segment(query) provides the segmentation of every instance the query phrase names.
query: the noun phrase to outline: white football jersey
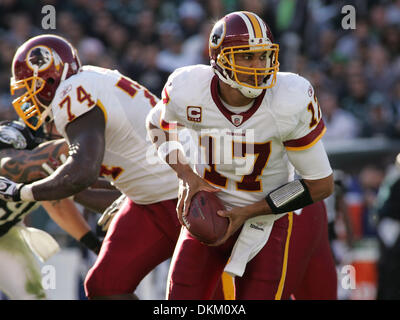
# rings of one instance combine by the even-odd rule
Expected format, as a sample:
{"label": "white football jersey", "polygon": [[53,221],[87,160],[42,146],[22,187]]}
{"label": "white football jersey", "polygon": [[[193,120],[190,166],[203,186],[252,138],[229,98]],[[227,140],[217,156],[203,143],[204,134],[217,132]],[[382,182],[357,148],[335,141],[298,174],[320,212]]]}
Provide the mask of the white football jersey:
{"label": "white football jersey", "polygon": [[[65,130],[67,125],[96,106],[100,107],[104,114],[105,120],[105,151],[100,173],[120,190],[138,204],[147,204],[177,198],[178,182],[176,175],[172,169],[158,158],[156,149],[147,138],[147,133],[145,125],[145,119],[152,107],[156,105],[158,99],[145,88],[116,71],[90,66],[84,66],[80,72],[64,81],[57,89],[52,105],[52,110],[55,124],[59,132],[66,138]],[[90,128],[82,128],[82,130],[90,130]]]}
{"label": "white football jersey", "polygon": [[[161,119],[150,119],[154,123],[158,123],[165,130],[171,130],[176,122],[191,130],[197,153],[196,172],[211,184],[221,189],[218,195],[229,206],[245,206],[263,199],[269,192],[286,183],[293,180],[294,172],[292,164],[288,161],[288,154],[310,148],[317,143],[325,131],[320,109],[312,87],[308,81],[296,74],[278,72],[276,86],[264,91],[246,112],[234,113],[225,107],[218,94],[218,79],[210,66],[196,65],[177,69],[169,78],[164,88],[162,100],[158,104],[152,115],[160,114]],[[329,166],[322,171],[310,172],[310,177],[317,179],[327,177],[333,172]],[[327,158],[323,147],[321,157]],[[317,156],[313,161],[317,162],[321,160]]]}

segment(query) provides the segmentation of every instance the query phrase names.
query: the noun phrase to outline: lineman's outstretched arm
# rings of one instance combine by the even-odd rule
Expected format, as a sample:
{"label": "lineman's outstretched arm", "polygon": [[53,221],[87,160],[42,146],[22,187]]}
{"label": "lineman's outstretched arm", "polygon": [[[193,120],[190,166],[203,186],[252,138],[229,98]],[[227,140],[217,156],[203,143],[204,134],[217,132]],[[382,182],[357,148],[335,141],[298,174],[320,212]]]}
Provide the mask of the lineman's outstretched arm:
{"label": "lineman's outstretched arm", "polygon": [[[42,164],[48,161],[59,159],[61,155],[67,153],[68,147],[64,139],[60,139],[43,143],[31,150],[17,150],[11,148],[0,150],[0,174],[18,182],[30,182],[47,176],[47,173],[42,169]],[[91,231],[90,227],[84,219],[74,203],[68,199],[64,199],[50,202],[43,202],[42,205],[46,210],[51,218],[65,231],[78,241],[80,241],[90,249],[98,253],[100,246],[100,242],[97,238]]]}
{"label": "lineman's outstretched arm", "polygon": [[56,140],[45,142],[31,150],[23,149],[24,150],[10,148],[4,149],[0,151],[0,175],[17,182],[26,183],[38,180],[48,176],[48,174],[42,169],[42,164],[52,159],[58,159],[61,154],[68,154],[68,147],[64,139]]}
{"label": "lineman's outstretched arm", "polygon": [[105,144],[105,139],[104,135],[105,129],[105,121],[104,116],[100,108],[93,108],[92,110],[79,117],[67,125],[66,130],[69,146],[69,155],[66,162],[62,165],[52,174],[46,178],[24,186],[20,190],[20,196],[23,201],[32,201],[55,200],[66,198],[83,190],[93,184],[98,177],[104,154]]}

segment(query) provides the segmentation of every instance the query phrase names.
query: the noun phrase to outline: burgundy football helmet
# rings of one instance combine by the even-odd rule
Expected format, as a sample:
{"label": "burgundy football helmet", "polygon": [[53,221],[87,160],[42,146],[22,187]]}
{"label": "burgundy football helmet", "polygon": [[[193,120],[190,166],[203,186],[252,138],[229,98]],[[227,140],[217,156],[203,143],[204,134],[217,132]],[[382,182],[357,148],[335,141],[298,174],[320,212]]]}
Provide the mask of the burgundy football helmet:
{"label": "burgundy football helmet", "polygon": [[54,97],[56,91],[61,82],[79,71],[81,64],[75,48],[65,39],[61,37],[53,35],[41,35],[30,39],[20,46],[15,54],[12,64],[12,76],[10,82],[11,95],[15,95],[17,90],[26,90],[12,102],[15,109],[20,118],[31,128],[35,130],[39,128],[43,123],[47,116],[51,116],[51,109],[50,105]]}
{"label": "burgundy football helmet", "polygon": [[[209,49],[210,63],[218,77],[224,82],[228,84],[232,87],[240,90],[245,97],[253,98],[257,97],[265,89],[270,88],[276,84],[276,75],[279,69],[278,55],[279,51],[279,45],[274,43],[273,37],[269,27],[260,17],[253,13],[244,11],[238,11],[226,15],[215,24],[210,34],[209,41]],[[235,54],[239,52],[244,53],[266,52],[265,67],[247,67],[238,65],[235,61]],[[250,83],[239,80],[238,74],[254,76],[254,80]]]}

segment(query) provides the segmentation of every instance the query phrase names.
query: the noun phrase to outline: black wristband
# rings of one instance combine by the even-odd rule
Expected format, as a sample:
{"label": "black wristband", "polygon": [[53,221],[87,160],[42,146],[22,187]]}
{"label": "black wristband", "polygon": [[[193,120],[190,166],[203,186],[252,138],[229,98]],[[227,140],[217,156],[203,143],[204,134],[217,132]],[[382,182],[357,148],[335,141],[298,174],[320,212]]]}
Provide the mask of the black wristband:
{"label": "black wristband", "polygon": [[17,202],[23,201],[21,199],[21,191],[22,187],[26,184],[24,183],[19,183],[18,185],[17,183],[16,192],[14,196],[13,195],[13,199],[16,203]]}
{"label": "black wristband", "polygon": [[310,193],[307,186],[302,178],[301,180],[295,180],[291,182],[281,186],[272,191],[267,195],[265,199],[271,209],[273,214],[279,214],[293,211],[304,207],[313,203]]}
{"label": "black wristband", "polygon": [[79,241],[89,249],[93,251],[94,253],[98,254],[100,250],[101,246],[101,242],[97,237],[92,231],[88,231],[84,236],[83,235]]}

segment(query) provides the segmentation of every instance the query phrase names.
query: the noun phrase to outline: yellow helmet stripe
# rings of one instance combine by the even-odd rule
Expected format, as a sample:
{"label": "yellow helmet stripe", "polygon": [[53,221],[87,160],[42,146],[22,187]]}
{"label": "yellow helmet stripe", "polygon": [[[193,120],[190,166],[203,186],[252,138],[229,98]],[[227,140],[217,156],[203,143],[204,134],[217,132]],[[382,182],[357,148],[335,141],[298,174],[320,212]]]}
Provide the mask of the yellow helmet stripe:
{"label": "yellow helmet stripe", "polygon": [[253,28],[255,34],[255,38],[262,38],[263,36],[262,29],[260,23],[254,14],[249,12],[243,12],[248,18],[250,21]]}

